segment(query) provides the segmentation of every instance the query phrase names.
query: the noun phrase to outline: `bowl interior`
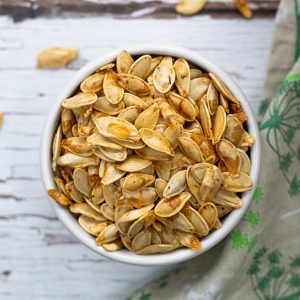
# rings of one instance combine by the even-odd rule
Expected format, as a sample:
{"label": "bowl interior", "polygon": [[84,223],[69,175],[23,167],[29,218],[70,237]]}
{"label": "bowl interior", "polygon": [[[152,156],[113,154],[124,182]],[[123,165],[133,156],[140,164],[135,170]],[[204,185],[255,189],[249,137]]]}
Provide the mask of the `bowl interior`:
{"label": "bowl interior", "polygon": [[[202,251],[194,251],[189,249],[183,248],[175,250],[169,253],[157,254],[143,256],[135,254],[125,249],[117,252],[109,252],[100,247],[96,246],[94,237],[91,236],[81,228],[76,219],[67,209],[61,206],[50,198],[49,199],[60,219],[71,232],[89,248],[102,255],[121,262],[138,265],[163,265],[177,263],[194,257],[203,253],[215,245],[228,235],[237,224],[245,213],[250,203],[255,187],[251,190],[242,194],[241,197],[244,203],[241,208],[233,210],[229,215],[222,219],[222,227],[216,231],[212,232],[205,238],[201,240],[202,247]],[[199,55],[189,50],[175,47],[163,46],[142,45],[140,46],[128,47],[124,48],[133,55],[149,54],[154,55],[167,55],[184,58],[189,62],[209,72],[215,73],[227,86],[235,96],[239,99],[244,110],[248,116],[247,125],[248,131],[256,140],[256,142],[250,151],[250,158],[252,166],[250,175],[256,186],[258,178],[260,162],[260,139],[257,124],[253,113],[250,106],[241,90],[229,75],[217,66]],[[107,55],[98,58],[92,61],[79,70],[64,89],[55,102],[46,123],[41,144],[41,168],[44,184],[47,190],[55,187],[51,167],[51,158],[52,140],[59,121],[60,113],[61,109],[60,104],[62,100],[71,96],[78,87],[81,81],[96,70],[99,66],[115,61],[120,49]]]}

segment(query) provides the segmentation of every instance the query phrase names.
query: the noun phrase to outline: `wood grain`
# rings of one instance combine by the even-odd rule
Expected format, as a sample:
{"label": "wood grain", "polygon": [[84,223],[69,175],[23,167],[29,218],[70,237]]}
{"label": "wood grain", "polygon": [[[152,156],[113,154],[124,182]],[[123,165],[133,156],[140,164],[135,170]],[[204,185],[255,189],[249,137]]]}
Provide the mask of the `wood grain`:
{"label": "wood grain", "polygon": [[[178,0],[151,1],[147,0],[132,1],[94,0],[59,0],[55,1],[47,0],[37,0],[33,1],[29,0],[0,0],[0,15],[9,15],[16,21],[20,21],[29,18],[34,18],[42,16],[69,16],[76,17],[89,15],[106,16],[107,15],[119,18],[170,18],[177,18],[178,16],[175,10],[175,5]],[[200,14],[205,15],[211,15],[217,18],[241,18],[240,14],[236,12],[235,4],[233,0],[226,1],[222,0],[210,0]],[[254,12],[254,17],[272,17],[278,6],[279,0],[250,0],[249,3],[251,8]]]}
{"label": "wood grain", "polygon": [[[148,281],[159,276],[170,268],[144,267],[129,266],[109,261],[94,253],[82,245],[71,235],[57,218],[47,199],[40,177],[39,150],[40,137],[47,113],[61,90],[75,72],[88,61],[113,49],[136,43],[158,43],[188,47],[218,64],[232,75],[245,93],[253,109],[257,111],[264,79],[265,69],[271,42],[273,20],[269,18],[259,18],[249,21],[242,19],[214,19],[206,15],[198,15],[192,18],[135,20],[108,18],[41,18],[15,23],[8,17],[0,17],[0,79],[2,89],[0,95],[0,111],[4,111],[5,119],[0,132],[0,300],[42,300],[46,299],[81,300],[116,300],[123,299],[136,289],[141,287]],[[75,47],[80,50],[80,57],[65,68],[53,71],[35,69],[35,57],[42,49],[57,45]]]}

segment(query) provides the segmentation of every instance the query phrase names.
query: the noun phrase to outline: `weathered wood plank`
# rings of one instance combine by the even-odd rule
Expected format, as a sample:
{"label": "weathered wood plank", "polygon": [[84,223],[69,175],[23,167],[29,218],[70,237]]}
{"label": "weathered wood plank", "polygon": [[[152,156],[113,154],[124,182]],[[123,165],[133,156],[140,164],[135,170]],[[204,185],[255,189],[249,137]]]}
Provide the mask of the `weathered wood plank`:
{"label": "weathered wood plank", "polygon": [[[250,23],[245,20],[212,20],[208,17],[197,16],[189,19],[185,18],[174,20],[130,20],[117,20],[108,22],[107,19],[84,19],[79,22],[72,20],[40,21],[38,27],[34,21],[27,22],[13,27],[11,22],[7,19],[1,25],[6,30],[1,30],[1,49],[0,63],[3,73],[0,69],[0,82],[6,82],[5,94],[0,95],[1,110],[7,113],[25,117],[38,114],[44,115],[59,92],[76,70],[87,61],[118,47],[124,47],[132,42],[147,43],[154,39],[156,43],[166,43],[181,46],[187,46],[193,50],[211,59],[233,75],[247,95],[256,111],[264,76],[264,68],[268,53],[268,47],[271,37],[272,22],[265,20],[257,20]],[[81,52],[80,58],[65,69],[57,71],[35,70],[35,57],[41,49],[54,45],[71,46],[79,48]],[[13,49],[9,46],[16,41],[20,44],[20,48]],[[37,121],[37,127],[41,128],[43,122],[41,118]],[[66,21],[71,27],[66,31]],[[239,45],[236,49],[231,48],[231,45]],[[18,59],[10,59],[10,57],[18,57]],[[34,89],[30,83],[34,81]],[[222,35],[216,34],[222,31]]]}
{"label": "weathered wood plank", "polygon": [[[120,18],[139,18],[143,17],[158,18],[176,18],[178,15],[175,10],[175,4],[178,0],[152,1],[143,0],[135,1],[118,1],[108,0],[104,1],[90,0],[64,0],[52,1],[38,0],[34,1],[24,0],[1,0],[0,14],[11,16],[15,21],[20,21],[27,18],[34,18],[42,16],[73,16],[96,15],[100,16],[111,15]],[[234,1],[215,0],[208,2],[201,14],[206,15],[214,15],[217,17],[241,17],[236,11]],[[250,0],[249,3],[256,16],[261,16],[268,17],[273,16],[278,6],[279,0]]]}

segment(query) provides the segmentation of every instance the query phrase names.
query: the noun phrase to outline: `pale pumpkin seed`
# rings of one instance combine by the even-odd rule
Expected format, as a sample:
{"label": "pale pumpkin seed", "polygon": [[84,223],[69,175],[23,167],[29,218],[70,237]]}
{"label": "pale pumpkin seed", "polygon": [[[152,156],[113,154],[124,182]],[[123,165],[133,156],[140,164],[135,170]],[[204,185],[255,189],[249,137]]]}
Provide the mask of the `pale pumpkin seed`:
{"label": "pale pumpkin seed", "polygon": [[189,65],[185,59],[180,58],[175,61],[174,66],[176,76],[175,83],[180,95],[183,97],[185,97],[188,95],[189,91],[191,77]]}
{"label": "pale pumpkin seed", "polygon": [[164,93],[168,92],[171,88],[173,84],[175,81],[175,70],[173,64],[173,59],[170,57],[164,57],[157,67],[156,68],[153,75],[153,83],[157,91]]}
{"label": "pale pumpkin seed", "polygon": [[110,103],[112,104],[116,104],[120,102],[122,100],[124,92],[124,89],[118,85],[117,80],[117,74],[113,72],[107,72],[104,77],[103,88],[103,89],[105,96]]}

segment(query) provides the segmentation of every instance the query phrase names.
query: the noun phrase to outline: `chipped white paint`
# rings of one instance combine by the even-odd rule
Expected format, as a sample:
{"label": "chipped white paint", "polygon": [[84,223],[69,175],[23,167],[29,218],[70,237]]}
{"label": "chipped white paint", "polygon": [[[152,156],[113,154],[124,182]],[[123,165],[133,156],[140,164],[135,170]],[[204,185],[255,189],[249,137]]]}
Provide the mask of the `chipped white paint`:
{"label": "chipped white paint", "polygon": [[132,12],[131,17],[136,18],[140,18],[140,17],[148,15],[155,12],[156,10],[156,8],[154,7],[147,7],[149,8],[145,8]]}
{"label": "chipped white paint", "polygon": [[[167,268],[157,268],[128,266],[106,260],[81,245],[64,227],[57,219],[54,212],[48,202],[39,176],[39,142],[45,117],[53,100],[74,72],[87,61],[118,47],[124,47],[129,44],[146,42],[171,44],[187,47],[211,59],[232,74],[247,96],[253,108],[257,111],[271,39],[273,21],[268,19],[257,19],[250,21],[239,19],[231,20],[213,19],[201,16],[172,20],[118,20],[107,18],[71,19],[36,19],[14,24],[9,18],[0,17],[0,79],[1,85],[0,108],[5,114],[4,124],[0,132],[0,299],[16,300],[51,299],[101,299],[122,299],[135,289],[139,288],[147,281],[159,275]],[[35,69],[35,57],[42,48],[57,45],[76,47],[80,50],[80,58],[65,69],[53,71]]]}

